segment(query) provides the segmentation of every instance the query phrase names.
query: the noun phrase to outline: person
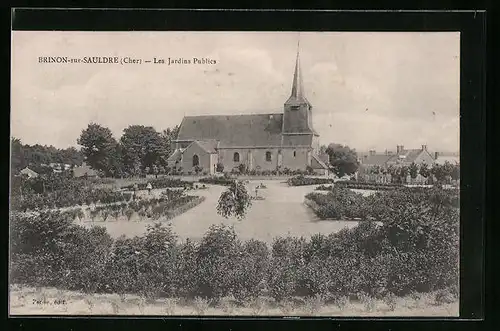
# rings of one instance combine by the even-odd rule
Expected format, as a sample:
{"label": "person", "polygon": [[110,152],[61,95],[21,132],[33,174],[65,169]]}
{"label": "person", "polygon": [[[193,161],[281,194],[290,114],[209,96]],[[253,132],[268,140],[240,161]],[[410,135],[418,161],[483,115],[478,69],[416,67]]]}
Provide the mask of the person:
{"label": "person", "polygon": [[148,194],[151,194],[152,186],[150,182],[148,182],[146,187],[148,191]]}

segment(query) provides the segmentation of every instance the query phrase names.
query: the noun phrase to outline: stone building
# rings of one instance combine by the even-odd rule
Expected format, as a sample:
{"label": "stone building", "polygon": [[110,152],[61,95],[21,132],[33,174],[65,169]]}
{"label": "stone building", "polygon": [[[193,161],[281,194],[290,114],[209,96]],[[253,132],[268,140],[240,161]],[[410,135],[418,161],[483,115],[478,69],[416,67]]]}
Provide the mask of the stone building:
{"label": "stone building", "polygon": [[212,174],[216,172],[217,163],[221,163],[227,172],[244,164],[246,169],[259,171],[283,169],[287,168],[291,170],[305,170],[310,166],[317,174],[327,174],[328,168],[319,154],[319,134],[314,130],[312,122],[313,108],[305,96],[301,74],[299,52],[297,55],[290,97],[285,101],[283,113],[276,113],[241,115],[227,115],[187,116],[183,118],[175,144],[175,150],[168,160],[169,166],[178,169],[185,173],[194,171],[197,166]]}

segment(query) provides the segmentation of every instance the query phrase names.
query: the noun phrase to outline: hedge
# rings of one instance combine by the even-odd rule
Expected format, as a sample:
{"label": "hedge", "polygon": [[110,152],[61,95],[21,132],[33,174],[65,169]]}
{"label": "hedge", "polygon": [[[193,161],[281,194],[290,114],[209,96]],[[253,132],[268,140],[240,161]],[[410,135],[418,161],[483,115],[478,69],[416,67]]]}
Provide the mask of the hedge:
{"label": "hedge", "polygon": [[310,206],[319,218],[324,219],[356,219],[382,221],[387,220],[387,213],[391,212],[401,204],[411,203],[422,208],[427,208],[423,205],[427,201],[434,201],[455,208],[459,208],[459,193],[455,190],[444,190],[440,188],[410,188],[402,187],[388,191],[378,192],[369,196],[364,196],[349,189],[335,185],[327,194],[312,192],[306,195],[306,204]]}
{"label": "hedge", "polygon": [[335,182],[335,186],[345,188],[353,189],[374,190],[392,190],[394,189],[403,187],[404,186],[400,184],[388,183],[366,183],[350,181],[340,181],[336,183]]}
{"label": "hedge", "polygon": [[300,176],[293,177],[288,179],[287,183],[291,186],[296,186],[313,185],[328,184],[333,183],[333,179],[326,178],[306,177],[302,175],[298,175]]}
{"label": "hedge", "polygon": [[239,300],[246,300],[261,295],[269,295],[280,301],[293,296],[308,296],[318,294],[332,298],[365,293],[375,297],[387,294],[404,295],[413,291],[426,292],[441,289],[456,289],[458,282],[459,213],[457,209],[437,193],[427,195],[428,199],[422,200],[422,196],[405,196],[400,198],[397,204],[390,204],[383,213],[384,223],[379,227],[372,222],[363,222],[353,229],[345,229],[330,235],[315,235],[310,238],[283,237],[275,239],[271,246],[258,240],[240,241],[233,229],[222,225],[213,225],[198,244],[189,240],[181,243],[168,225],[154,225],[143,236],[112,240],[103,228],[96,227],[88,230],[74,224],[67,214],[56,212],[32,216],[13,213],[11,221],[11,282],[95,292],[136,293],[152,298],[162,296],[219,298],[232,294]]}
{"label": "hedge", "polygon": [[201,183],[202,183],[227,186],[232,184],[235,181],[232,178],[224,176],[225,177],[208,177],[202,178],[198,181]]}

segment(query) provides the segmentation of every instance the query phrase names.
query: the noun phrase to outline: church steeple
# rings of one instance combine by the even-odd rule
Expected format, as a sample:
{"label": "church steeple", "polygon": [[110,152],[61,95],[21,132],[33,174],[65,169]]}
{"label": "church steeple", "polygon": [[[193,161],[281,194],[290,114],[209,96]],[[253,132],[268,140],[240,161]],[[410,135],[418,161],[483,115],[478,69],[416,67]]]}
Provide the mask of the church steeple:
{"label": "church steeple", "polygon": [[291,94],[289,98],[285,104],[310,104],[305,97],[304,92],[302,76],[300,65],[300,39],[297,46],[297,50],[295,68],[292,85]]}
{"label": "church steeple", "polygon": [[304,94],[304,90],[300,62],[299,43],[297,46],[297,51],[296,60],[291,92],[290,96],[284,105],[283,128],[283,134],[316,134],[312,125],[312,107]]}

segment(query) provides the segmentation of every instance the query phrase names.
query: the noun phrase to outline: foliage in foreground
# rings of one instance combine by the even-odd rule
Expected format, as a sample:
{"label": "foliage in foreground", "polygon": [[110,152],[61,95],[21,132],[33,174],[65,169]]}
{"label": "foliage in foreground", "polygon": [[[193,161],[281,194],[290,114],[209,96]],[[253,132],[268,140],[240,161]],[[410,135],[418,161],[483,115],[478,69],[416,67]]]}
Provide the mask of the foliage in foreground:
{"label": "foliage in foreground", "polygon": [[415,292],[428,292],[448,288],[456,293],[458,281],[458,215],[445,199],[434,195],[424,204],[420,204],[421,197],[404,196],[396,203],[390,205],[384,213],[385,221],[380,227],[371,222],[364,222],[355,228],[328,235],[315,235],[308,239],[291,237],[277,238],[271,246],[258,240],[240,241],[232,228],[213,225],[200,242],[180,242],[168,226],[153,225],[142,237],[111,239],[103,228],[85,229],[74,224],[68,215],[63,213],[44,213],[38,216],[13,214],[11,221],[11,283],[21,283],[36,286],[52,286],[89,292],[138,293],[149,298],[161,296],[197,297],[215,300],[231,294],[240,300],[249,300],[260,295],[270,295],[278,300],[285,301],[292,296],[311,296],[320,295],[335,301],[346,296],[379,297],[392,294],[400,296]]}

